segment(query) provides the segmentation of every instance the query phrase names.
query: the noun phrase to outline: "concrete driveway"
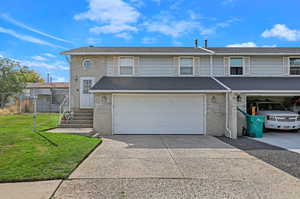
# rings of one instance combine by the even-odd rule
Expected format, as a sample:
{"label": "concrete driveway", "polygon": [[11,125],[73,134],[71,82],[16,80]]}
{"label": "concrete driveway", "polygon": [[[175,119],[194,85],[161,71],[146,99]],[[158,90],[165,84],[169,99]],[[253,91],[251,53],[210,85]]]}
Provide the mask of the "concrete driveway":
{"label": "concrete driveway", "polygon": [[264,134],[263,138],[252,138],[255,140],[283,148],[293,152],[300,153],[300,132],[295,133],[287,132],[269,132]]}
{"label": "concrete driveway", "polygon": [[124,135],[122,136],[113,136],[104,138],[103,143],[74,171],[69,180],[64,181],[55,194],[55,198],[160,198],[245,198],[249,199],[254,198],[297,198],[300,194],[300,181],[296,178],[256,158],[213,137],[207,136],[185,135]]}

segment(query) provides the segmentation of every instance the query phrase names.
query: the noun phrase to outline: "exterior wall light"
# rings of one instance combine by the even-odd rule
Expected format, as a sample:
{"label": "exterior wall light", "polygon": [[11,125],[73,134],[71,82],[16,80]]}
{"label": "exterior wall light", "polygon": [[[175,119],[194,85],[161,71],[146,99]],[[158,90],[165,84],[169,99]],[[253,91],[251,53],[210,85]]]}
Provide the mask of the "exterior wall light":
{"label": "exterior wall light", "polygon": [[237,98],[237,102],[241,102],[242,99],[240,95],[238,95]]}
{"label": "exterior wall light", "polygon": [[212,103],[216,103],[216,97],[214,96],[212,96],[211,101]]}

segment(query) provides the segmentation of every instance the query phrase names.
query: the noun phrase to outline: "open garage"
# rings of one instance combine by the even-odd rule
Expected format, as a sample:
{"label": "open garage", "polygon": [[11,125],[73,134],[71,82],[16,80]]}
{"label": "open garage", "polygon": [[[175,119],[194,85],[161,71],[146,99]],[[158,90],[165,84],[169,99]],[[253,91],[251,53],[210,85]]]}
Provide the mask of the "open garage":
{"label": "open garage", "polygon": [[[299,128],[299,117],[298,113],[300,110],[300,77],[217,77],[218,80],[227,87],[228,93],[228,117],[229,122],[228,126],[231,131],[232,137],[242,136],[245,128],[246,128],[246,120],[244,115],[238,111],[237,107],[250,114],[264,114],[268,120],[266,120],[265,125],[267,122],[273,125],[267,126],[273,130],[282,129],[278,132],[285,132],[281,130],[295,130]],[[259,110],[260,107],[262,111]]]}
{"label": "open garage", "polygon": [[248,95],[246,99],[248,100],[246,105],[248,114],[257,115],[265,115],[266,119],[264,126],[266,132],[276,130],[290,130],[297,131],[300,127],[300,120],[299,116],[300,108],[300,96],[288,95],[275,95],[277,94],[270,95],[266,95],[263,94],[259,95]]}

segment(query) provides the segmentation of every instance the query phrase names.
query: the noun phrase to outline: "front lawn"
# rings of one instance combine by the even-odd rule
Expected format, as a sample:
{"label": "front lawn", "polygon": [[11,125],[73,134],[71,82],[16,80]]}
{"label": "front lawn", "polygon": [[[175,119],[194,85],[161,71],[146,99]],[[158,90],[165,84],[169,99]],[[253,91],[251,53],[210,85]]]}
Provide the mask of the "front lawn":
{"label": "front lawn", "polygon": [[101,140],[96,138],[90,138],[74,135],[47,133],[43,132],[47,129],[56,127],[57,121],[57,114],[38,114],[38,131],[41,135],[41,136],[33,131],[33,123],[32,114],[22,114],[18,115],[12,115],[0,116],[0,182],[7,181],[38,180],[66,178],[70,173],[78,164]]}

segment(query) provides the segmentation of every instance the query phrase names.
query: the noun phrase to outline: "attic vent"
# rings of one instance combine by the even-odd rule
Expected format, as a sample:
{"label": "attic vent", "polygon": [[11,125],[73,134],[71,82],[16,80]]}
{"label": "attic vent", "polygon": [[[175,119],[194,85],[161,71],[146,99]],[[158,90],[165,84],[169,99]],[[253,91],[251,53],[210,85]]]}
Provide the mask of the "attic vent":
{"label": "attic vent", "polygon": [[194,41],[194,48],[198,48],[198,40],[197,37]]}
{"label": "attic vent", "polygon": [[208,39],[205,39],[203,42],[203,48],[208,48]]}

